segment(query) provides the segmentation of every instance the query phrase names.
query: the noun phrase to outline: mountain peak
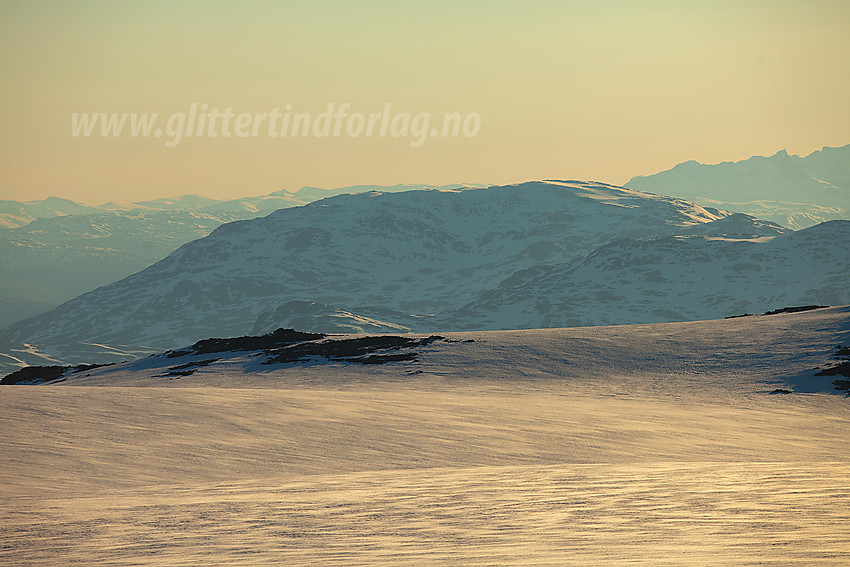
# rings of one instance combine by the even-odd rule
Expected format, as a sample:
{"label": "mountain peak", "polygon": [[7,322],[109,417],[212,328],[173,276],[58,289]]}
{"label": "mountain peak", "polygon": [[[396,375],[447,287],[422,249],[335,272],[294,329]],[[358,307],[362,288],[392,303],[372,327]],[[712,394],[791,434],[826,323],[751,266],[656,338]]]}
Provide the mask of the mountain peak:
{"label": "mountain peak", "polygon": [[837,148],[825,147],[804,157],[789,154],[784,148],[770,157],[756,156],[740,161],[706,165],[691,161],[685,162],[665,171],[652,175],[632,178],[625,187],[666,195],[674,195],[692,202],[749,214],[794,228],[801,228],[836,218],[850,218],[850,145]]}

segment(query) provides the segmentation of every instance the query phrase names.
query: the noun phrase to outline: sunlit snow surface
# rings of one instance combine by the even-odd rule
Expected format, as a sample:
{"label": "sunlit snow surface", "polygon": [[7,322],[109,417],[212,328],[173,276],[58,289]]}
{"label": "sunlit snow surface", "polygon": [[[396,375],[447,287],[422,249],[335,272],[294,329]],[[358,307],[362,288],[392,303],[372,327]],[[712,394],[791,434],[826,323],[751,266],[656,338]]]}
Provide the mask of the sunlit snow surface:
{"label": "sunlit snow surface", "polygon": [[[125,365],[99,369],[50,386],[0,386],[0,525],[0,564],[7,565],[764,565],[846,565],[850,560],[849,400],[831,388],[832,377],[816,377],[814,367],[832,365],[836,345],[850,343],[850,307],[796,313],[701,322],[634,326],[445,334],[456,342],[436,341],[417,348],[419,360],[369,366],[350,363],[263,365],[243,351],[182,378],[162,376],[162,370],[188,358],[157,356]],[[781,387],[796,393],[770,394]]]}

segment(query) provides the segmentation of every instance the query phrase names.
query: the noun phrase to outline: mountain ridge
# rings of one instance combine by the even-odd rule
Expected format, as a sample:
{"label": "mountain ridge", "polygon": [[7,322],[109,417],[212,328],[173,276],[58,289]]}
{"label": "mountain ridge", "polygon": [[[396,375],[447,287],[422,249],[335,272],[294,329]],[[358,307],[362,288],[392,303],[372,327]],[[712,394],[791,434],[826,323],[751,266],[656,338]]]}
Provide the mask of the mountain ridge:
{"label": "mountain ridge", "polygon": [[803,157],[781,150],[770,156],[753,156],[744,160],[707,164],[692,160],[680,163],[668,170],[649,175],[632,177],[624,186],[651,192],[677,196],[701,204],[749,214],[793,228],[804,228],[827,220],[850,219],[850,145],[836,147],[824,147]]}

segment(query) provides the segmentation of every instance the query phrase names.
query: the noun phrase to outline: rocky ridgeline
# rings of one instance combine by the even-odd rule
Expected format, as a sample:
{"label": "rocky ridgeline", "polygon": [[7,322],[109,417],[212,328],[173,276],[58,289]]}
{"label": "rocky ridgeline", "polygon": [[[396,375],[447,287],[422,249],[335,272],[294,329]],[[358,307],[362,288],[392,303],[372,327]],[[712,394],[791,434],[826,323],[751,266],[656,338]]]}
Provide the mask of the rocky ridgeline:
{"label": "rocky ridgeline", "polygon": [[[418,360],[419,353],[413,349],[437,342],[459,342],[436,335],[425,337],[407,337],[388,335],[338,338],[321,333],[308,333],[287,329],[278,329],[265,335],[228,338],[212,338],[199,341],[187,348],[165,352],[162,356],[167,359],[191,359],[186,362],[169,366],[158,376],[176,378],[192,375],[197,369],[209,366],[219,361],[222,357],[195,359],[200,356],[227,353],[250,353],[254,356],[265,357],[264,365],[277,365],[312,361],[353,363],[366,365]],[[1,385],[56,383],[103,365],[86,364],[74,366],[32,366],[23,368],[6,376],[0,381]]]}

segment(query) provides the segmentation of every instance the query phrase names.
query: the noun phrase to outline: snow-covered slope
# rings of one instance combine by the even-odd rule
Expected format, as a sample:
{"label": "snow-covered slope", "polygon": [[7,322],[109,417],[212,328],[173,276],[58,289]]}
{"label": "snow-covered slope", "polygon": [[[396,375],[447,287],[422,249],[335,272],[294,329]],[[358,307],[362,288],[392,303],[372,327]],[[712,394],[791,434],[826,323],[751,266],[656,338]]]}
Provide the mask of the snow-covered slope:
{"label": "snow-covered slope", "polygon": [[545,389],[547,382],[579,389],[594,389],[606,394],[621,392],[685,396],[698,392],[705,396],[731,396],[788,392],[820,392],[844,395],[849,390],[845,372],[828,372],[846,361],[850,346],[850,306],[693,322],[529,330],[456,332],[437,335],[322,335],[280,329],[265,335],[223,339],[206,339],[188,346],[117,365],[70,368],[31,368],[3,378],[2,384],[59,383],[78,386],[284,387],[363,383],[379,384],[388,380],[425,381],[437,379],[451,382],[476,379],[501,380],[515,388],[530,380]]}
{"label": "snow-covered slope", "polygon": [[682,163],[669,170],[652,175],[634,177],[625,186],[632,188],[667,195],[673,195],[701,204],[745,213],[776,222],[792,228],[804,228],[827,220],[850,219],[850,145],[840,147],[826,147],[805,157],[789,155],[784,149],[769,157],[756,156],[739,162],[727,162],[711,165],[690,161]]}
{"label": "snow-covered slope", "polygon": [[728,214],[682,201],[598,183],[549,181],[482,189],[342,195],[297,208],[280,210],[264,218],[223,225],[207,237],[184,245],[164,260],[132,276],[79,297],[50,312],[7,328],[0,335],[6,353],[28,363],[32,352],[41,351],[61,360],[84,361],[92,347],[102,354],[103,346],[130,345],[158,351],[207,337],[245,334],[255,329],[255,323],[269,318],[282,305],[295,300],[322,303],[355,317],[392,328],[398,325],[415,330],[473,329],[464,320],[447,316],[514,272],[542,264],[562,264],[582,258],[597,247],[622,238],[639,239],[680,233],[694,226],[724,218]]}
{"label": "snow-covered slope", "polygon": [[[0,386],[0,519],[0,555],[4,565],[217,565],[338,565],[361,566],[464,565],[605,567],[627,565],[708,567],[850,565],[847,527],[850,523],[850,402],[835,389],[837,376],[817,376],[814,366],[835,365],[836,344],[850,345],[850,309],[843,307],[789,314],[654,325],[456,333],[440,338],[407,336],[394,347],[382,336],[384,364],[337,360],[318,355],[305,362],[263,363],[272,357],[263,350],[215,350],[226,341],[205,342],[194,348],[114,366],[67,373],[63,382],[40,386]],[[295,349],[333,354],[336,347],[369,344],[351,337],[291,337]]]}
{"label": "snow-covered slope", "polygon": [[830,221],[807,229],[771,238],[738,239],[714,236],[675,236],[642,240],[624,239],[601,247],[583,259],[567,264],[539,266],[515,274],[460,312],[480,328],[492,328],[507,324],[512,328],[574,326],[590,324],[641,323],[721,317],[745,313],[764,312],[774,307],[811,304],[839,305],[850,303],[850,221]]}
{"label": "snow-covered slope", "polygon": [[[280,305],[274,309],[263,312],[257,318],[251,330],[251,334],[263,334],[279,328],[290,328],[333,333],[366,333],[405,332],[422,324],[422,317],[408,316],[403,313],[390,310],[382,310],[376,307],[371,308],[372,317],[363,316],[337,307],[312,301],[292,300]],[[376,316],[392,319],[393,323],[380,320]]]}

